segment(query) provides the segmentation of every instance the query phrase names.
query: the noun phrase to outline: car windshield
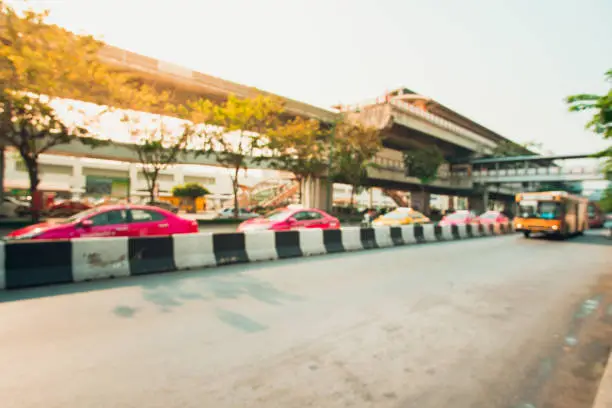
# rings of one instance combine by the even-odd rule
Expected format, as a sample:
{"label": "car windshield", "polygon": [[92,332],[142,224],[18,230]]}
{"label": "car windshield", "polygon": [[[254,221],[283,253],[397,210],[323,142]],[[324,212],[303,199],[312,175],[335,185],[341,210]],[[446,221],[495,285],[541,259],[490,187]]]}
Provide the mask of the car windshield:
{"label": "car windshield", "polygon": [[460,220],[465,219],[468,215],[468,213],[466,212],[456,212],[446,216],[447,219],[452,220]]}
{"label": "car windshield", "polygon": [[519,204],[519,213],[522,218],[532,218],[549,219],[553,219],[557,218],[560,214],[561,207],[559,203],[542,201],[544,202],[532,201],[521,201]]}
{"label": "car windshield", "polygon": [[498,217],[498,213],[492,212],[487,212],[480,215],[480,218],[487,219],[493,219]]}
{"label": "car windshield", "polygon": [[100,208],[92,208],[94,209],[87,210],[76,214],[64,220],[57,222],[60,224],[69,224],[80,221],[81,220],[87,217],[100,211]]}
{"label": "car windshield", "polygon": [[399,219],[403,219],[410,216],[415,216],[418,214],[414,212],[402,211],[393,211],[384,215],[383,214],[383,218],[388,219],[398,220]]}
{"label": "car windshield", "polygon": [[283,210],[276,210],[269,213],[264,216],[263,218],[270,221],[280,221],[285,219],[289,217],[293,212],[293,211],[285,209],[281,209]]}

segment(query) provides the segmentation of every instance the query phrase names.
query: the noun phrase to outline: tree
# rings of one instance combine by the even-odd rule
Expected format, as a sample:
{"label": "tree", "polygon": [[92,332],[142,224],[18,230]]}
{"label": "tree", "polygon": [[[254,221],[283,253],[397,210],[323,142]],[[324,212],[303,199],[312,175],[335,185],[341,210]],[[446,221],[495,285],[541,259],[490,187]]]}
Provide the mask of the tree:
{"label": "tree", "polygon": [[269,142],[267,146],[272,151],[272,157],[261,160],[268,160],[273,168],[292,173],[299,186],[298,193],[299,200],[301,203],[303,182],[309,178],[322,175],[327,168],[327,155],[325,141],[322,135],[320,124],[317,120],[308,120],[298,117],[273,130],[268,134]]}
{"label": "tree", "polygon": [[542,143],[537,143],[532,141],[520,144],[509,141],[501,141],[486,155],[496,157],[511,157],[529,155],[529,149],[542,149]]}
{"label": "tree", "polygon": [[[33,11],[17,12],[5,2],[0,0],[0,19],[3,25],[0,31],[0,128],[0,154],[4,155],[4,148],[8,146],[16,149],[26,165],[30,180],[30,190],[32,194],[32,214],[34,221],[38,219],[39,201],[37,193],[39,179],[38,160],[40,155],[55,146],[78,140],[95,147],[103,142],[84,137],[87,133],[84,127],[76,126],[65,123],[51,106],[52,98],[67,97],[74,99],[84,99],[113,106],[120,101],[124,106],[137,107],[142,102],[157,100],[159,95],[150,88],[136,83],[126,74],[115,72],[100,62],[98,54],[103,44],[90,36],[77,36],[59,27],[45,23],[48,12],[38,13]],[[0,193],[4,184],[0,181]]]}
{"label": "tree", "polygon": [[351,185],[351,193],[350,206],[354,207],[354,197],[366,183],[368,178],[367,169],[375,166],[372,160],[382,147],[382,141],[380,129],[369,127],[359,122],[354,122],[344,119],[335,124],[334,133],[334,141],[333,162],[331,171],[333,175],[332,179]]}
{"label": "tree", "polygon": [[[37,193],[40,180],[39,177],[38,160],[40,156],[54,146],[68,142],[77,137],[82,138],[87,135],[87,130],[80,127],[68,127],[59,119],[55,111],[38,97],[23,93],[22,94],[6,92],[0,98],[0,121],[4,124],[1,136],[4,143],[15,148],[26,166],[29,178],[32,203],[37,203]],[[31,209],[33,221],[37,221],[39,217],[39,208],[34,204]],[[94,141],[89,138],[82,140]]]}
{"label": "tree", "polygon": [[[156,115],[150,125],[141,126],[141,120],[137,114],[126,114],[123,120],[130,124],[130,134],[136,138],[136,143],[129,146],[137,155],[147,185],[150,201],[155,201],[155,194],[157,187],[157,182],[160,172],[177,163],[178,159],[186,150],[189,143],[195,136],[195,127],[189,122],[183,121],[173,129],[166,122],[176,122],[178,119]],[[178,113],[184,111],[184,107],[180,106],[168,107],[164,110]]]}
{"label": "tree", "polygon": [[[603,95],[587,94],[581,94],[569,96],[565,101],[570,105],[569,110],[573,112],[594,111],[593,118],[586,124],[586,128],[598,134],[602,135],[604,139],[612,139],[612,69],[609,69],[605,75],[606,79],[611,85],[607,93]],[[612,146],[611,146],[595,155],[595,157],[603,157],[608,158],[606,166],[604,170],[608,176],[612,175]]]}
{"label": "tree", "polygon": [[610,186],[604,191],[602,199],[599,202],[600,208],[601,206],[602,211],[607,212],[612,212],[612,186]]}
{"label": "tree", "polygon": [[240,170],[247,170],[251,157],[261,154],[261,149],[268,145],[269,141],[266,135],[273,132],[279,125],[279,118],[284,108],[282,102],[276,98],[261,95],[251,98],[239,98],[231,94],[224,103],[217,105],[208,100],[200,100],[188,103],[194,123],[202,124],[200,132],[203,145],[200,153],[214,156],[220,165],[230,170],[233,191],[234,205],[234,214],[237,219],[239,209],[238,198]]}
{"label": "tree", "polygon": [[[602,95],[588,94],[580,94],[567,97],[566,101],[570,105],[569,110],[574,112],[589,111],[595,111],[591,120],[586,124],[586,128],[598,134],[602,134],[604,138],[612,138],[612,85],[607,94]],[[612,68],[605,73],[606,80],[612,84]]]}
{"label": "tree", "polygon": [[211,192],[199,183],[186,183],[186,184],[175,186],[172,190],[172,196],[187,199],[189,200],[191,206],[195,209],[195,199],[207,195]]}
{"label": "tree", "polygon": [[420,149],[416,149],[405,151],[403,154],[406,171],[406,175],[420,180],[422,189],[427,184],[431,183],[437,179],[439,167],[444,163],[444,156],[441,150],[436,145],[431,145]]}

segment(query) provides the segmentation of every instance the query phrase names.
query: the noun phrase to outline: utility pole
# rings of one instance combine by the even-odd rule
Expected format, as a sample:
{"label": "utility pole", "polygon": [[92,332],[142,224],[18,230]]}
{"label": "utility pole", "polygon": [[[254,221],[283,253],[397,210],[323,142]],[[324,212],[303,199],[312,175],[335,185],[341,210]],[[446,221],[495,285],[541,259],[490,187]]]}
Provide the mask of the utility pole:
{"label": "utility pole", "polygon": [[327,174],[327,182],[326,207],[326,211],[331,212],[333,205],[333,186],[332,173],[333,159],[335,143],[335,138],[336,128],[339,120],[336,120],[333,124],[330,132],[329,141],[329,150]]}

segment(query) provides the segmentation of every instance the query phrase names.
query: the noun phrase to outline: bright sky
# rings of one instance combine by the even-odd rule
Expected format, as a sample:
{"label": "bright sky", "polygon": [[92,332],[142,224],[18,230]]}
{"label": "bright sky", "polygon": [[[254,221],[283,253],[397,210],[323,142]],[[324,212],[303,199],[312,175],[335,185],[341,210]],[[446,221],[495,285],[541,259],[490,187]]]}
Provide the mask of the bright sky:
{"label": "bright sky", "polygon": [[116,46],[230,80],[324,107],[339,103],[353,103],[382,94],[385,90],[404,86],[431,97],[499,133],[519,142],[534,141],[543,143],[544,149],[559,153],[591,152],[607,145],[599,137],[583,130],[588,116],[568,113],[563,98],[570,94],[584,92],[605,93],[608,88],[602,75],[612,67],[612,0],[528,0],[307,0],[32,0],[31,6],[51,9],[51,21],[75,31],[91,33]]}

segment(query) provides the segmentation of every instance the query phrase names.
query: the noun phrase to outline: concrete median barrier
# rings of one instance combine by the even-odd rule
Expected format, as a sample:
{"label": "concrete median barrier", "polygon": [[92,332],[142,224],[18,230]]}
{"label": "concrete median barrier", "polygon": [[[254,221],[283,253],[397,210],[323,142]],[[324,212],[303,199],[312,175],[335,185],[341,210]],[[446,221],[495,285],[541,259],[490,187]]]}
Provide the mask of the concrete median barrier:
{"label": "concrete median barrier", "polygon": [[248,262],[261,261],[398,246],[464,239],[486,235],[502,235],[512,231],[511,224],[462,227],[427,224],[396,227],[379,227],[369,228],[349,227],[336,230],[323,230],[315,229],[278,232],[264,231],[241,233],[201,233],[159,237],[97,238],[51,241],[18,241],[0,242],[0,289],[8,289],[140,275]]}

